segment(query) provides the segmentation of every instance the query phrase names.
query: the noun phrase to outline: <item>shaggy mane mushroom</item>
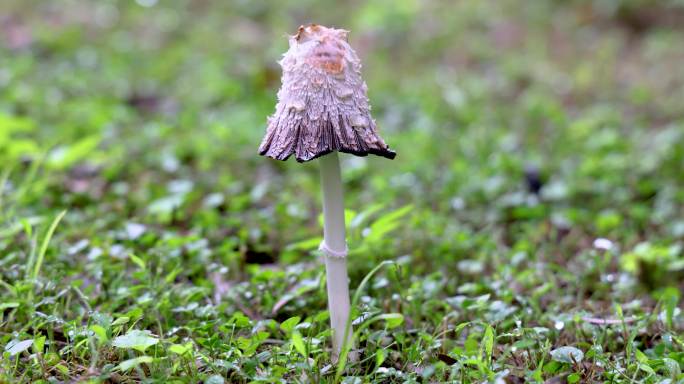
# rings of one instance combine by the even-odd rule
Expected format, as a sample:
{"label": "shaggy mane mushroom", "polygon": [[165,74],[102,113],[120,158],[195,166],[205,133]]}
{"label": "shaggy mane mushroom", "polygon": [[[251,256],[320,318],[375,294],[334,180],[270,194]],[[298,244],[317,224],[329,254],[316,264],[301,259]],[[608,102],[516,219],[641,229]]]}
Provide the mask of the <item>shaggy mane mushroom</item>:
{"label": "shaggy mane mushroom", "polygon": [[396,155],[377,133],[376,123],[371,117],[366,85],[361,76],[361,65],[360,60],[347,41],[348,31],[312,24],[299,27],[297,34],[289,38],[289,49],[280,61],[283,71],[281,88],[278,93],[278,101],[274,115],[268,118],[267,132],[259,148],[259,154],[279,160],[287,160],[293,153],[298,162],[306,162],[320,157],[320,169],[323,199],[324,238],[319,248],[325,255],[328,301],[332,331],[333,359],[337,361],[343,348],[352,345],[351,335],[349,291],[348,285],[343,194],[340,166],[337,151],[362,156],[373,154],[393,159]]}

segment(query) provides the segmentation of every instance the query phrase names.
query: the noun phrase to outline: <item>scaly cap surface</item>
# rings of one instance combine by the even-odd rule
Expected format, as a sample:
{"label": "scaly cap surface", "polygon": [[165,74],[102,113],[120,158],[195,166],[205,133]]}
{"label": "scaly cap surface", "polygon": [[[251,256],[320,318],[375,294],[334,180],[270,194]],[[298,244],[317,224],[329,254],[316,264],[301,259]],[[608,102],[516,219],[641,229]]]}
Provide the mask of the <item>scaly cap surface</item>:
{"label": "scaly cap surface", "polygon": [[283,68],[282,83],[275,112],[268,120],[268,127],[259,149],[260,154],[279,160],[287,160],[293,153],[298,162],[309,161],[334,151],[349,153],[360,156],[373,154],[393,159],[396,155],[378,134],[376,124],[371,116],[366,84],[361,77],[361,62],[347,40],[348,31],[312,24],[307,26],[300,26],[297,34],[289,38],[290,47],[279,63]]}

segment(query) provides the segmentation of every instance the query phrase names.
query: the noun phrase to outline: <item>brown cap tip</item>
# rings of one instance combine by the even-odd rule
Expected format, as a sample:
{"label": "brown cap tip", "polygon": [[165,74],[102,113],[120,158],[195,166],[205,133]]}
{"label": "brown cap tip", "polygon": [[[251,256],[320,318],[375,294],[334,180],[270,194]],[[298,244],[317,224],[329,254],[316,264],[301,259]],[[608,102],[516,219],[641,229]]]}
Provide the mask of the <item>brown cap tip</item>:
{"label": "brown cap tip", "polygon": [[282,83],[275,112],[268,120],[268,128],[259,149],[259,154],[283,161],[294,154],[298,162],[309,161],[334,151],[349,153],[359,156],[371,154],[393,159],[396,155],[377,133],[376,123],[371,117],[366,85],[361,76],[360,60],[347,41],[348,31],[313,24],[299,27],[297,34],[290,38],[290,47],[280,62],[283,69]]}

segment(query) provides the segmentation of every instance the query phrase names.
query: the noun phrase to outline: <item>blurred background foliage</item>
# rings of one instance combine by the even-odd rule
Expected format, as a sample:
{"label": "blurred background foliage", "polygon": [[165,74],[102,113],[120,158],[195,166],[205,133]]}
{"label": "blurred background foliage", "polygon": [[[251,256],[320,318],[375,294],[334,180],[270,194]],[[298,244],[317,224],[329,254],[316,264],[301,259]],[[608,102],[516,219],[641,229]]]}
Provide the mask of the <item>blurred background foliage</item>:
{"label": "blurred background foliage", "polygon": [[[317,163],[275,162],[255,154],[280,83],[279,59],[298,25],[313,22],[351,30],[350,40],[363,61],[373,112],[383,137],[398,154],[397,160],[343,156],[353,283],[383,259],[398,259],[411,268],[404,278],[413,300],[455,295],[491,293],[509,303],[517,296],[568,298],[568,306],[548,310],[540,322],[568,309],[610,312],[611,303],[643,299],[643,308],[652,308],[666,287],[682,290],[684,212],[684,2],[680,0],[390,1],[252,1],[166,0],[108,1],[64,0],[59,2],[4,0],[0,3],[0,245],[0,278],[13,284],[22,280],[29,265],[25,261],[58,211],[68,210],[46,254],[42,290],[56,291],[64,284],[80,287],[101,312],[126,312],[126,306],[149,306],[126,298],[133,283],[129,254],[137,254],[171,285],[216,291],[227,315],[236,309],[268,313],[276,300],[263,284],[269,280],[275,297],[300,279],[317,275],[311,254],[320,239]],[[438,326],[443,309],[416,307],[414,325]],[[285,307],[285,313],[326,308],[321,293]],[[188,293],[170,299],[169,308],[212,295]],[[84,311],[64,305],[58,311],[64,319],[80,319]],[[265,277],[252,264],[274,264],[275,276]],[[242,287],[228,293],[218,288],[223,280]],[[33,311],[16,312],[14,320],[28,319]],[[537,292],[552,274],[555,285]]]}
{"label": "blurred background foliage", "polygon": [[[277,164],[253,155],[264,129],[265,117],[272,113],[280,73],[276,61],[286,48],[286,33],[292,33],[298,25],[312,21],[351,29],[351,40],[365,63],[364,72],[381,132],[402,156],[392,163],[371,159],[345,159],[350,208],[361,211],[370,202],[399,206],[411,202],[431,210],[428,219],[449,227],[465,221],[479,226],[502,220],[550,217],[558,225],[587,227],[592,234],[607,235],[630,227],[634,242],[644,230],[675,238],[682,233],[681,196],[683,66],[677,22],[684,20],[682,2],[607,1],[469,2],[353,2],[343,6],[313,2],[229,2],[140,0],[135,7],[125,1],[3,2],[2,87],[0,144],[3,164],[14,165],[12,175],[19,175],[32,161],[43,160],[50,176],[33,187],[65,192],[82,187],[78,194],[53,193],[53,199],[78,199],[83,208],[98,208],[115,201],[91,204],[112,189],[117,190],[128,215],[148,215],[149,202],[175,195],[172,180],[187,190],[182,198],[168,200],[190,208],[209,193],[221,194],[230,212],[248,215],[238,229],[250,229],[249,242],[277,250],[317,229],[305,223],[317,214],[315,165]],[[544,204],[530,208],[526,201],[524,178],[527,167],[544,179]],[[439,257],[436,247],[420,247],[431,257]],[[53,205],[74,206],[75,201],[54,201]],[[30,211],[44,207],[26,203],[24,207]],[[289,222],[288,231],[272,230]],[[43,200],[43,193],[23,197]],[[162,210],[175,204],[153,205]],[[230,220],[232,215],[221,215],[220,221]]]}

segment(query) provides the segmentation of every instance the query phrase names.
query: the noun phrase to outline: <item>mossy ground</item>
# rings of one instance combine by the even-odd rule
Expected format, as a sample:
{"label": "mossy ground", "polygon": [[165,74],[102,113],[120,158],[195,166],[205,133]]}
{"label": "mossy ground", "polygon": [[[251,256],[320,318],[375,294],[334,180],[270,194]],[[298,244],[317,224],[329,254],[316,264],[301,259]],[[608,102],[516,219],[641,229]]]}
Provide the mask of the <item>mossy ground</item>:
{"label": "mossy ground", "polygon": [[676,1],[381,1],[375,2],[249,1],[4,1],[0,5],[0,344],[0,382],[334,382],[337,367],[331,365],[323,267],[315,251],[321,237],[317,163],[276,162],[255,155],[279,86],[278,60],[288,45],[284,35],[311,21],[351,30],[350,39],[362,58],[371,104],[383,137],[399,155],[395,159],[343,157],[353,294],[369,271],[388,259],[359,294],[354,310],[360,360],[346,365],[339,378],[347,382],[415,382],[510,383],[539,382],[682,383],[684,362],[684,318],[681,294],[684,284],[684,38],[683,7]]}

